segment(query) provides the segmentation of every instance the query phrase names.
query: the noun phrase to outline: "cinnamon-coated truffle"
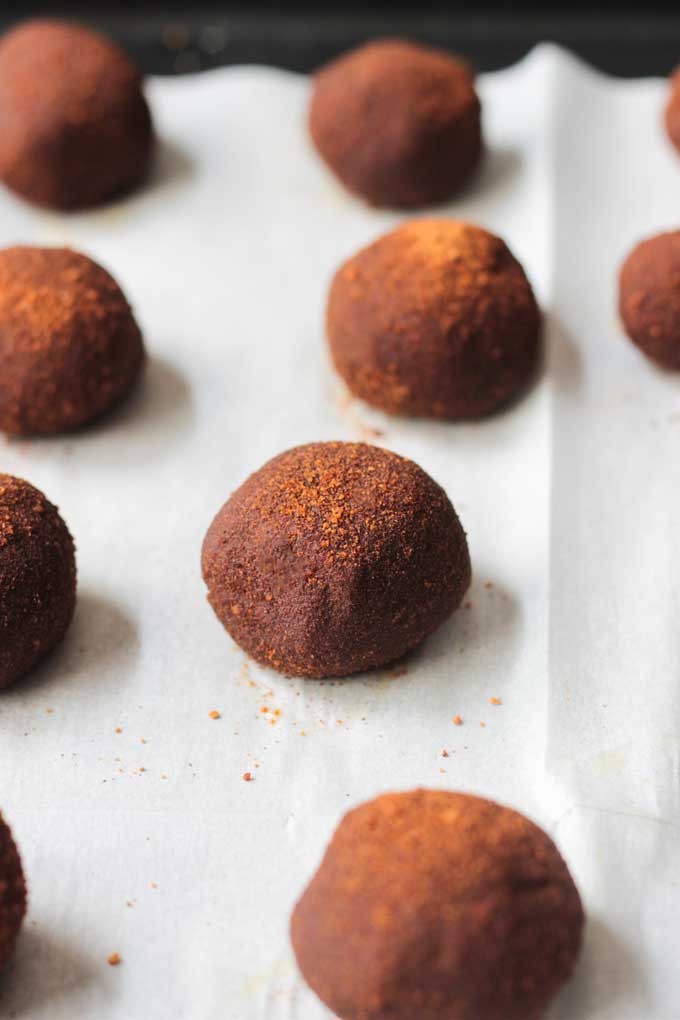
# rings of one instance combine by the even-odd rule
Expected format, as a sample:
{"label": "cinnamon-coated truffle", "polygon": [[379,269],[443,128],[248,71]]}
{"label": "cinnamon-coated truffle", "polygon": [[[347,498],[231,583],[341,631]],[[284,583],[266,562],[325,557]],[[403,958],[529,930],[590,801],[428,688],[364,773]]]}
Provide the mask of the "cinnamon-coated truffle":
{"label": "cinnamon-coated truffle", "polygon": [[0,474],[0,688],[4,688],[27,672],[48,654],[65,636],[74,612],[76,591],[76,573],[74,543],[58,511],[41,492],[24,480],[5,474]]}
{"label": "cinnamon-coated truffle", "polygon": [[400,40],[389,39],[366,44],[323,67],[315,76],[309,118],[311,137],[319,153],[343,185],[375,206],[414,207],[443,201],[458,191],[477,167],[481,153],[480,103],[474,88],[474,76],[467,64],[443,51]]}
{"label": "cinnamon-coated truffle", "polygon": [[0,814],[0,972],[4,967],[12,953],[26,910],[27,893],[21,861],[9,827]]}
{"label": "cinnamon-coated truffle", "polygon": [[480,417],[496,410],[526,388],[535,373],[539,354],[540,314],[530,285],[522,268],[501,239],[479,227],[445,219],[413,220],[386,234],[344,263],[333,277],[327,305],[327,333],[334,364],[353,394],[390,413],[456,420]]}
{"label": "cinnamon-coated truffle", "polygon": [[620,274],[619,288],[619,307],[624,326],[630,338],[648,357],[667,369],[680,370],[680,230],[657,235],[637,245],[624,261]]}
{"label": "cinnamon-coated truffle", "polygon": [[215,517],[203,544],[202,567],[211,606],[233,639],[257,661],[287,674],[314,678],[340,676],[389,664],[422,642],[457,608],[470,582],[470,561],[464,532],[446,493],[415,463],[388,451],[365,444],[330,442],[297,447],[276,457],[254,474],[235,492]]}
{"label": "cinnamon-coated truffle", "polygon": [[99,264],[72,250],[13,246],[0,252],[0,429],[18,434],[45,434],[75,429],[107,411],[128,392],[140,373],[144,358],[142,338],[130,307],[115,280]]}
{"label": "cinnamon-coated truffle", "polygon": [[412,792],[383,795],[346,814],[337,828],[319,868],[294,910],[291,925],[292,941],[302,975],[319,997],[342,1020],[537,1020],[572,971],[580,948],[583,920],[581,901],[566,865],[550,837],[519,813],[478,797],[443,791],[417,790]]}
{"label": "cinnamon-coated truffle", "polygon": [[147,175],[152,151],[152,124],[137,68],[117,46],[99,34],[78,25],[55,20],[33,20],[18,25],[0,39],[0,180],[30,202],[63,210],[92,206],[136,186]]}
{"label": "cinnamon-coated truffle", "polygon": [[680,152],[680,68],[678,68],[672,76],[670,86],[670,93],[665,112],[665,122],[668,135],[675,148]]}

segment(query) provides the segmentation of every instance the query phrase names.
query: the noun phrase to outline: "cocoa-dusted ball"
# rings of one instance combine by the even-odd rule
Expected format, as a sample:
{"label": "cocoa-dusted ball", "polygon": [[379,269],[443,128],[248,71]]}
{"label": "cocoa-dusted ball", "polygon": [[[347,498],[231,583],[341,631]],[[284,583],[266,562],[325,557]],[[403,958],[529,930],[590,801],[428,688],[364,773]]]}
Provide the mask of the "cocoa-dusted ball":
{"label": "cocoa-dusted ball", "polygon": [[18,434],[47,434],[75,429],[107,411],[128,392],[140,373],[144,358],[142,338],[128,302],[114,279],[100,265],[83,255],[67,249],[18,247],[0,250],[0,429]]}
{"label": "cocoa-dusted ball", "polygon": [[476,168],[481,154],[480,104],[474,86],[474,77],[468,65],[443,51],[408,42],[390,39],[366,44],[323,67],[315,76],[309,116],[311,136],[319,154],[347,188],[376,206],[415,207],[443,201],[459,190]]}
{"label": "cocoa-dusted ball", "polygon": [[235,492],[215,517],[203,543],[202,568],[211,606],[233,639],[258,662],[290,675],[313,677],[341,676],[391,663],[422,642],[456,609],[470,583],[470,561],[464,532],[446,493],[415,463],[388,451],[365,444],[332,442],[297,447],[270,460]]}
{"label": "cocoa-dusted ball", "polygon": [[321,1000],[342,1020],[524,1020],[537,1020],[571,973],[581,945],[583,914],[580,898],[563,859],[550,838],[522,815],[484,799],[455,792],[421,790],[383,795],[346,814],[333,836],[318,870],[294,910],[291,925],[292,941],[302,975]]}
{"label": "cocoa-dusted ball", "polygon": [[675,148],[680,152],[680,68],[678,68],[672,76],[670,86],[670,93],[665,112],[665,122],[668,135]]}
{"label": "cocoa-dusted ball", "polygon": [[627,333],[634,343],[650,358],[666,369],[680,370],[680,230],[661,234],[639,243],[627,257],[621,268],[619,284],[619,310]]}
{"label": "cocoa-dusted ball", "polygon": [[74,544],[69,532],[56,507],[51,504],[41,492],[24,480],[5,474],[0,474],[0,689],[15,681],[43,659],[65,636],[74,612],[76,592],[76,570]]}
{"label": "cocoa-dusted ball", "polygon": [[0,814],[0,972],[4,967],[12,953],[26,910],[27,893],[21,861],[9,827]]}
{"label": "cocoa-dusted ball", "polygon": [[353,394],[390,413],[456,420],[481,417],[499,408],[528,386],[536,370],[539,354],[540,314],[530,285],[522,268],[501,239],[479,227],[445,219],[428,219],[408,222],[369,245],[342,265],[332,281],[327,306],[327,333],[334,364]]}
{"label": "cocoa-dusted ball", "polygon": [[75,24],[54,20],[34,20],[22,23],[4,35],[0,41],[0,180],[32,203],[63,209],[75,209],[94,205],[136,186],[147,175],[153,145],[151,120],[137,68],[117,46],[99,34]]}

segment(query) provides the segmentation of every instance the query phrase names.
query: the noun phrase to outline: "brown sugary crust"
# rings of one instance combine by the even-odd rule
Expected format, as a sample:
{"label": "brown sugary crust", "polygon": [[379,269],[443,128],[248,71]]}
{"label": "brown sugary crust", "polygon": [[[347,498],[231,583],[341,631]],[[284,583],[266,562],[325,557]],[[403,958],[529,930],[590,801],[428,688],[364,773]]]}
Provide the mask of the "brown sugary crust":
{"label": "brown sugary crust", "polygon": [[670,92],[665,112],[665,123],[668,136],[675,147],[680,153],[680,68],[678,68],[671,77],[670,86]]}
{"label": "brown sugary crust", "polygon": [[41,492],[24,480],[5,474],[0,474],[0,689],[15,681],[43,659],[65,636],[74,612],[76,593],[76,570],[74,542],[58,511]]}
{"label": "brown sugary crust", "polygon": [[474,77],[468,65],[445,52],[402,40],[388,39],[366,44],[324,66],[315,76],[309,115],[310,134],[319,154],[346,187],[375,206],[416,207],[443,201],[461,189],[479,163],[482,150],[479,100],[474,88]]}
{"label": "brown sugary crust", "polygon": [[539,1018],[561,985],[570,977],[581,945],[583,913],[579,895],[565,864],[550,837],[522,815],[484,799],[458,793],[424,790],[384,795],[349,812],[340,823],[313,878],[292,913],[291,939],[303,977],[325,1004],[343,1020],[528,1020]]}
{"label": "brown sugary crust", "polygon": [[680,370],[680,230],[657,235],[638,244],[625,259],[620,272],[619,287],[619,310],[627,334],[646,355],[663,367],[672,370]]}
{"label": "brown sugary crust", "polygon": [[353,394],[390,413],[455,420],[481,417],[496,410],[526,388],[536,372],[540,351],[540,313],[524,270],[500,238],[476,226],[445,219],[413,220],[386,234],[348,260],[337,270],[330,288],[326,316],[328,341],[335,366]]}
{"label": "brown sugary crust", "polygon": [[346,675],[391,663],[422,642],[457,608],[470,582],[470,561],[464,531],[446,494],[418,465],[395,454],[364,443],[312,443],[280,454],[255,473],[232,495],[213,521],[203,544],[202,567],[210,604],[233,639],[257,661],[287,674],[315,678]]}
{"label": "brown sugary crust", "polygon": [[99,34],[75,24],[49,19],[23,22],[0,39],[0,178],[13,190],[33,203],[63,209],[76,209],[98,204],[138,185],[148,172],[153,146],[151,118],[136,67],[117,46]]}
{"label": "brown sugary crust", "polygon": [[143,340],[128,303],[114,279],[99,265],[85,256],[67,249],[16,247],[0,250],[0,429],[16,434],[48,434],[78,428],[108,410],[130,390],[140,373],[144,359]]}
{"label": "brown sugary crust", "polygon": [[4,967],[12,953],[26,911],[27,897],[25,881],[20,858],[9,827],[0,814],[0,972]]}

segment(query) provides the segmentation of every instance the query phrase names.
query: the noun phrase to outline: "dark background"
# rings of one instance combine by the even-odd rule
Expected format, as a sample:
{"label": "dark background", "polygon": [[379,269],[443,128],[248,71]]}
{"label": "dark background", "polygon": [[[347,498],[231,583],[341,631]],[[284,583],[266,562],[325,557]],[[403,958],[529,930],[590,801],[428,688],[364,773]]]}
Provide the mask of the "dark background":
{"label": "dark background", "polygon": [[205,3],[170,2],[160,3],[0,3],[0,24],[2,28],[21,18],[42,13],[73,18],[96,27],[119,40],[147,73],[176,74],[233,63],[260,62],[302,71],[312,70],[326,59],[366,39],[387,34],[405,36],[444,46],[468,57],[479,70],[491,70],[517,61],[540,40],[560,42],[600,69],[622,76],[665,75],[680,62],[680,0],[673,5],[658,3],[554,3],[499,3],[470,0],[466,3],[435,3],[419,0],[408,3]]}

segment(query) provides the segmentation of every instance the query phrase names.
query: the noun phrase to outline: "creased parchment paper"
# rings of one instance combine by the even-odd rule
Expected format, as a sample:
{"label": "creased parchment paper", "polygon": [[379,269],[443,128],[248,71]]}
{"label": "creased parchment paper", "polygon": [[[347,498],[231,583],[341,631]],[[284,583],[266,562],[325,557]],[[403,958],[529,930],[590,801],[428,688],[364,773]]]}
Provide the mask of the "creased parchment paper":
{"label": "creased parchment paper", "polygon": [[[456,426],[390,419],[348,400],[327,364],[322,321],[327,283],[339,261],[399,221],[399,215],[373,211],[344,193],[312,152],[304,130],[308,80],[263,68],[239,68],[148,84],[162,145],[156,177],[145,191],[101,211],[62,217],[38,211],[0,194],[0,243],[67,244],[89,253],[115,273],[135,307],[151,356],[144,385],[117,413],[82,434],[42,441],[0,440],[0,469],[26,477],[58,504],[78,543],[79,605],[69,639],[30,679],[0,695],[0,801],[22,850],[30,887],[30,910],[14,964],[0,984],[0,1014],[34,1020],[320,1020],[328,1015],[296,975],[286,935],[289,912],[345,809],[381,791],[422,785],[476,791],[524,810],[555,834],[581,887],[590,918],[582,967],[552,1011],[559,1020],[647,1020],[680,1017],[677,951],[680,935],[678,536],[680,397],[677,381],[654,370],[622,336],[615,313],[615,271],[631,243],[680,219],[680,167],[661,131],[662,82],[613,83],[546,45],[513,68],[480,79],[489,151],[480,179],[459,200],[435,213],[475,221],[501,234],[523,262],[547,315],[547,372],[515,408],[482,424]],[[468,532],[475,574],[468,605],[400,669],[326,684],[285,679],[254,666],[229,640],[205,602],[198,561],[202,537],[217,508],[246,475],[284,447],[329,438],[369,439],[413,458],[447,489]]]}

